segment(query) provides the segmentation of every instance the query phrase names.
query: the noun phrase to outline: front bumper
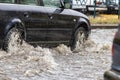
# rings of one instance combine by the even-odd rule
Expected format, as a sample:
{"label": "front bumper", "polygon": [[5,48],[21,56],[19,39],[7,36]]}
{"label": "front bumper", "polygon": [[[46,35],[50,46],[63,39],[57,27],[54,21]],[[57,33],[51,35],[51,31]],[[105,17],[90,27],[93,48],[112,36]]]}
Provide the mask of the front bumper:
{"label": "front bumper", "polygon": [[108,70],[110,71],[106,71],[104,74],[104,80],[120,80],[120,72],[118,72],[114,70]]}

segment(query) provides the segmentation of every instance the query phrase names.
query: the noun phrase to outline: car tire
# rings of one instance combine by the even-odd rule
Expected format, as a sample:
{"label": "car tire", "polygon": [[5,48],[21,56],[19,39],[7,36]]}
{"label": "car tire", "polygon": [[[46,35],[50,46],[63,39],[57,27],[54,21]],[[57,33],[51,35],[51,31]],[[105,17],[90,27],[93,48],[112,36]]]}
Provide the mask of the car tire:
{"label": "car tire", "polygon": [[22,37],[23,33],[23,30],[17,29],[19,28],[13,27],[15,28],[10,29],[7,34],[4,41],[3,48],[4,50],[8,52],[9,51],[13,48],[14,49],[16,47],[18,47],[22,45],[23,41],[23,35]]}
{"label": "car tire", "polygon": [[73,41],[72,42],[71,49],[72,51],[76,50],[77,46],[80,45],[85,44],[83,43],[87,40],[88,36],[86,29],[82,27],[78,28],[75,32],[73,37],[74,37]]}

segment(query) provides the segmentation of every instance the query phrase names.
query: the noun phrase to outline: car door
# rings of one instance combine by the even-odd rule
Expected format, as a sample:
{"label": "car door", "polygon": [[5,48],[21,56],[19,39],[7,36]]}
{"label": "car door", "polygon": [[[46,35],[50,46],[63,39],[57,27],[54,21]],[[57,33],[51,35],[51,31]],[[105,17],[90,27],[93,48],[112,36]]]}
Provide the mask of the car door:
{"label": "car door", "polygon": [[74,28],[75,26],[76,21],[73,20],[73,16],[69,15],[66,14],[69,13],[69,9],[67,13],[67,10],[65,9],[59,8],[58,4],[59,5],[60,5],[59,0],[54,0],[51,2],[48,0],[43,0],[44,4],[44,6],[48,6],[46,10],[47,10],[49,21],[48,25],[49,25],[48,29],[47,30],[47,34],[46,36],[49,41],[58,42],[58,41],[63,42],[69,42],[71,38],[73,26]]}
{"label": "car door", "polygon": [[48,16],[46,12],[46,10],[43,6],[39,6],[37,1],[39,0],[19,0],[21,1],[20,4],[29,5],[28,7],[27,5],[27,9],[24,13],[24,17],[26,18],[24,18],[26,30],[26,41],[30,43],[39,43],[46,40],[46,28],[48,25]]}

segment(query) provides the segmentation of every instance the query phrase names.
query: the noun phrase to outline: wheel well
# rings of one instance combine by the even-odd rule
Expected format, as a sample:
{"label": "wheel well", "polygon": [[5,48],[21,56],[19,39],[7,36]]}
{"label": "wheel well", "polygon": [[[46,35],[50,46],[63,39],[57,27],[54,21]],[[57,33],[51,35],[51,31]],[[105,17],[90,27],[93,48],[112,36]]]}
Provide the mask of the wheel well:
{"label": "wheel well", "polygon": [[25,35],[26,31],[25,33],[25,28],[21,23],[17,22],[15,23],[9,23],[7,27],[6,25],[5,31],[4,35],[5,33],[5,37],[11,29],[15,27],[20,30],[24,32],[21,34],[25,37],[23,38],[27,37]]}
{"label": "wheel well", "polygon": [[25,30],[24,26],[20,23],[15,23],[15,25],[14,23],[10,29],[14,28],[15,27],[23,32],[22,34],[25,38]]}
{"label": "wheel well", "polygon": [[83,23],[79,24],[79,25],[75,30],[72,35],[70,43],[71,49],[72,50],[73,50],[75,42],[75,40],[76,32],[77,32],[80,27],[81,29],[81,27],[85,29],[87,34],[86,33],[86,38],[88,38],[88,34],[87,31],[89,31],[88,26],[86,23]]}
{"label": "wheel well", "polygon": [[77,28],[77,29],[81,27],[85,28],[86,31],[88,31],[88,25],[85,23],[81,23]]}
{"label": "wheel well", "polygon": [[24,28],[22,24],[17,22],[17,23],[12,24],[9,30],[14,27],[18,28],[19,29],[24,29]]}
{"label": "wheel well", "polygon": [[6,25],[4,29],[4,35],[7,35],[8,31],[14,27],[18,28],[19,29],[23,29],[25,32],[25,28],[24,24],[21,19],[17,18],[13,18],[9,20]]}

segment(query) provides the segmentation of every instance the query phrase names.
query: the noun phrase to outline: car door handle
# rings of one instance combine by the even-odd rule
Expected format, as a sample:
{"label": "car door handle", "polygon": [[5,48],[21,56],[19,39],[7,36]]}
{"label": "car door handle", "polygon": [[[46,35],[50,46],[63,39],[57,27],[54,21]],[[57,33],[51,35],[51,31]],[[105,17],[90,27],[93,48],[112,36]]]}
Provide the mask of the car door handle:
{"label": "car door handle", "polygon": [[28,12],[25,12],[24,15],[24,17],[28,18],[29,16]]}

